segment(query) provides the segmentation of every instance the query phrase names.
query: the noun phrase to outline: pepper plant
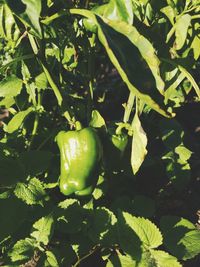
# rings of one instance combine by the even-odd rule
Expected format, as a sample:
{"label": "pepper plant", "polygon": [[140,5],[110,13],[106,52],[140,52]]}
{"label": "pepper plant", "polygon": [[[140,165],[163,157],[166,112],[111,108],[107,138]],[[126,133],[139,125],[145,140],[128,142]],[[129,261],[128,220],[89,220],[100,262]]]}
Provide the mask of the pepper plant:
{"label": "pepper plant", "polygon": [[90,0],[35,0],[0,0],[0,195],[0,266],[45,266],[82,267],[86,266],[127,267],[161,267],[200,266],[200,236],[198,218],[196,214],[200,206],[199,174],[200,154],[198,119],[200,92],[200,0],[166,0],[162,1],[146,0]]}

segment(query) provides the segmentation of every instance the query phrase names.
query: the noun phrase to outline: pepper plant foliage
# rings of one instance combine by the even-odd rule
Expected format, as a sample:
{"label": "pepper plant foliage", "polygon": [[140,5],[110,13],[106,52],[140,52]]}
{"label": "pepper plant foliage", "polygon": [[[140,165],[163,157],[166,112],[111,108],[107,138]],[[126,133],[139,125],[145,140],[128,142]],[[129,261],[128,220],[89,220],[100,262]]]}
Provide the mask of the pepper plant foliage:
{"label": "pepper plant foliage", "polygon": [[[160,1],[148,0],[72,1],[56,0],[0,0],[0,105],[1,109],[0,124],[0,266],[89,266],[124,267],[137,266],[166,267],[195,266],[200,252],[200,233],[191,214],[200,201],[194,194],[195,205],[187,207],[187,213],[177,205],[177,201],[187,204],[184,197],[190,191],[195,194],[199,191],[190,190],[191,183],[195,184],[191,170],[192,163],[199,162],[195,138],[191,147],[185,140],[191,137],[177,115],[189,99],[193,103],[198,103],[200,96],[200,0],[170,0]],[[73,195],[66,197],[59,190],[58,182],[60,171],[60,154],[54,138],[61,131],[69,131],[78,119],[84,127],[95,127],[103,145],[103,159],[98,169],[99,180],[91,196],[81,197]]]}

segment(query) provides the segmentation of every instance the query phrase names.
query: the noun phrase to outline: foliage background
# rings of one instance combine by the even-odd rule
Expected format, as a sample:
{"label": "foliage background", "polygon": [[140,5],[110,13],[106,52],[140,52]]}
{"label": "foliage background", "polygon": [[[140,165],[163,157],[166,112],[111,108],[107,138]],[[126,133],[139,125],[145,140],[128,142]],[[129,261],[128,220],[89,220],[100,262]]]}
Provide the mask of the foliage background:
{"label": "foliage background", "polygon": [[[199,113],[200,31],[200,2],[187,0],[183,1],[173,0],[160,1],[114,0],[108,1],[56,1],[0,0],[0,104],[1,108],[0,157],[0,230],[1,266],[91,266],[98,261],[98,266],[136,266],[140,267],[153,266],[199,266],[200,236],[197,210],[200,205],[199,173],[200,161]],[[80,120],[85,127],[89,125],[98,129],[104,148],[104,157],[97,186],[90,198],[78,199],[73,196],[66,198],[60,193],[58,185],[60,153],[54,140],[59,130],[69,130],[76,120]],[[117,150],[109,140],[117,129],[128,135],[128,145],[123,153]]]}

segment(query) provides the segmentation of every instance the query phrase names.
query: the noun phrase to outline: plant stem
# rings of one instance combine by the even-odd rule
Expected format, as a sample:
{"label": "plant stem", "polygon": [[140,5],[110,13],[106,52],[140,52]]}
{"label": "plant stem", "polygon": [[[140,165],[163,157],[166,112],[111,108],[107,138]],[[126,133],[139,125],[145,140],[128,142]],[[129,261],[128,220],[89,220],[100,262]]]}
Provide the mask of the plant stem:
{"label": "plant stem", "polygon": [[131,92],[130,91],[129,96],[125,109],[124,113],[123,122],[126,123],[129,121],[130,116],[134,103],[135,99],[135,95]]}

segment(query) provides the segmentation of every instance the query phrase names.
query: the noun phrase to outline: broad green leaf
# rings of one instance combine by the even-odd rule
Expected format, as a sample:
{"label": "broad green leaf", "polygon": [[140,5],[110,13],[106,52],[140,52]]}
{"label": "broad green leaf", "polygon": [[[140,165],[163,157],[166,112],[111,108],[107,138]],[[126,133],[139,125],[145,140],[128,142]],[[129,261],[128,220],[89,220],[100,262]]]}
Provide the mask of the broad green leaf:
{"label": "broad green leaf", "polygon": [[13,75],[11,75],[4,79],[0,82],[0,97],[9,97],[9,98],[17,96],[21,92],[23,81],[15,76]]}
{"label": "broad green leaf", "polygon": [[191,16],[189,14],[185,14],[178,18],[178,19],[175,25],[175,29],[176,41],[175,39],[176,45],[176,50],[180,50],[183,46],[186,40],[187,36],[188,29],[190,25],[191,21]]}
{"label": "broad green leaf", "polygon": [[28,260],[32,258],[34,253],[34,240],[30,238],[27,238],[23,240],[19,240],[14,246],[9,253],[9,256],[13,262],[20,261]]}
{"label": "broad green leaf", "polygon": [[110,2],[109,3],[102,6],[100,6],[94,10],[95,13],[100,15],[108,19],[115,21],[123,21],[131,25],[132,25],[133,21],[132,0],[123,0],[125,1],[117,0],[110,0]]}
{"label": "broad green leaf", "polygon": [[31,236],[35,238],[37,242],[37,243],[41,244],[42,243],[43,245],[47,245],[49,242],[53,233],[54,222],[54,218],[53,218],[52,214],[48,214],[50,215],[43,217],[37,221],[33,224],[34,231],[31,234]]}
{"label": "broad green leaf", "polygon": [[47,170],[50,165],[53,154],[49,151],[44,151],[30,150],[32,151],[27,151],[20,154],[19,156],[19,160],[24,167],[26,174],[31,176],[35,176]]}
{"label": "broad green leaf", "polygon": [[29,182],[28,184],[22,183],[17,183],[16,187],[14,191],[15,195],[20,199],[23,200],[26,204],[31,205],[42,205],[43,207],[43,203],[45,199],[47,196],[42,184],[39,179],[35,178],[32,178]]}
{"label": "broad green leaf", "polygon": [[17,199],[18,198],[10,197],[12,198],[4,199],[0,199],[0,212],[1,216],[0,223],[0,241],[1,241],[8,236],[13,234],[17,230],[27,217],[27,214],[28,210],[26,205]]}
{"label": "broad green leaf", "polygon": [[[153,46],[148,39],[147,39],[142,35],[141,35],[135,27],[122,22],[118,23],[110,21],[107,23],[114,29],[118,32],[126,36],[131,43],[138,49],[141,56],[146,62],[156,81],[156,85],[161,94],[165,93],[164,92],[164,83],[160,75],[160,70],[159,65],[160,67],[160,61],[156,55],[156,51]],[[142,72],[143,70],[141,65],[141,67],[140,66]]]}
{"label": "broad green leaf", "polygon": [[[127,213],[119,211],[118,217],[117,228],[118,237],[119,241],[118,242],[120,247],[123,251],[125,253],[129,255],[134,260],[139,261],[141,257],[142,253],[142,242],[135,231],[134,230],[131,226],[129,220],[129,219],[132,221],[133,216]],[[127,218],[126,215],[127,214],[132,217]]]}
{"label": "broad green leaf", "polygon": [[[89,229],[89,233],[88,231],[89,236],[94,243],[99,243],[99,242],[104,244],[107,243],[111,245],[111,244],[115,242],[115,235],[113,235],[113,226],[116,224],[117,220],[115,216],[109,209],[102,207],[98,207],[95,211],[94,209],[92,224],[91,222],[91,226]],[[114,241],[113,239],[114,237]]]}
{"label": "broad green leaf", "polygon": [[11,0],[6,0],[6,1],[10,8],[21,20],[26,26],[30,27],[30,32],[34,34],[39,37],[41,37],[41,29],[40,25],[39,20],[40,15],[42,6],[41,5],[41,0],[20,0],[16,2],[14,2]]}
{"label": "broad green leaf", "polygon": [[47,258],[45,262],[45,265],[43,266],[47,267],[51,266],[52,267],[59,267],[58,261],[57,260],[55,256],[52,251],[46,251],[45,253]]}
{"label": "broad green leaf", "polygon": [[160,10],[163,14],[167,15],[166,16],[169,20],[172,25],[174,24],[174,20],[176,15],[176,11],[171,6],[167,6],[163,8]]}
{"label": "broad green leaf", "polygon": [[191,222],[185,219],[174,216],[166,216],[161,219],[161,228],[163,233],[164,239],[164,244],[171,254],[175,255],[178,259],[188,260],[194,257],[200,253],[200,233]]}
{"label": "broad green leaf", "polygon": [[118,253],[119,254],[114,255],[109,258],[107,263],[106,266],[107,267],[135,267],[137,266],[135,261],[133,261],[131,257],[127,255],[122,255]]}
{"label": "broad green leaf", "polygon": [[134,117],[134,119],[132,125],[133,134],[132,139],[132,143],[131,160],[131,164],[134,175],[135,174],[137,173],[141,165],[142,164],[147,153],[147,148],[146,150],[147,144],[147,137],[143,129],[137,113],[136,113]]}
{"label": "broad green leaf", "polygon": [[[106,51],[111,61],[116,68],[131,92],[140,98],[152,108],[164,116],[169,117],[173,116],[173,114],[169,114],[163,107],[163,98],[155,88],[156,86],[155,79],[160,90],[163,86],[163,82],[159,75],[159,67],[158,69],[159,62],[150,43],[142,37],[134,27],[123,22],[118,23],[95,16],[87,10],[73,9],[69,11],[73,14],[79,14],[87,17],[93,21],[98,25],[98,36]],[[150,56],[148,63],[152,67],[144,67],[146,61],[142,61],[143,55],[146,60]],[[151,84],[151,89],[144,85],[145,81]],[[132,60],[130,60],[130,55],[132,56]],[[133,42],[135,38],[137,42]],[[141,53],[139,48],[141,45]],[[154,74],[153,78],[152,72]]]}
{"label": "broad green leaf", "polygon": [[11,133],[12,133],[17,130],[18,130],[21,125],[25,119],[33,110],[33,109],[34,108],[30,107],[26,110],[18,112],[15,116],[14,114],[14,116],[9,122],[6,128],[6,132]]}
{"label": "broad green leaf", "polygon": [[0,101],[0,107],[10,108],[15,102],[15,101],[13,97],[7,97],[3,99]]}
{"label": "broad green leaf", "polygon": [[156,263],[150,266],[161,267],[180,267],[182,266],[177,260],[174,256],[172,256],[165,252],[160,250],[153,250],[149,251],[151,252],[151,256],[154,260],[155,262]]}
{"label": "broad green leaf", "polygon": [[101,115],[97,110],[93,110],[92,113],[90,124],[90,126],[95,128],[99,128],[103,126],[105,126],[105,121],[103,117]]}
{"label": "broad green leaf", "polygon": [[84,224],[84,213],[83,209],[80,205],[79,201],[75,199],[67,199],[64,201],[59,203],[58,207],[61,208],[57,210],[57,226],[59,230],[60,231],[66,233],[74,233],[79,232],[82,228]]}
{"label": "broad green leaf", "polygon": [[126,212],[122,212],[123,216],[126,222],[129,226],[135,232],[142,242],[145,247],[152,248],[156,248],[162,244],[162,236],[159,230],[156,225],[151,222],[150,220],[140,217],[135,217],[130,214]]}

